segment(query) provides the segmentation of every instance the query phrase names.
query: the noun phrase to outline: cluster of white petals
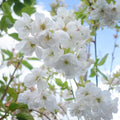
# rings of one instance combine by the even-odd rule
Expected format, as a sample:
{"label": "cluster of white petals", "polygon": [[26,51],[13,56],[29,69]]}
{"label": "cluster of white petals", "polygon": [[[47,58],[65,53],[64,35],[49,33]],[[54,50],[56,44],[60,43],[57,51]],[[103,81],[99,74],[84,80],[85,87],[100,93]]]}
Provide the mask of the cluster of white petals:
{"label": "cluster of white petals", "polygon": [[64,0],[57,0],[53,1],[50,5],[53,9],[54,8],[62,6],[60,7],[66,7],[66,4]]}
{"label": "cluster of white petals", "polygon": [[17,46],[17,48],[26,55],[30,55],[34,52],[36,53],[37,57],[41,60],[43,60],[45,65],[55,68],[57,72],[64,72],[67,79],[68,78],[72,78],[76,76],[77,75],[78,76],[85,75],[86,72],[88,68],[91,64],[91,60],[87,59],[87,55],[86,46],[87,41],[90,37],[90,32],[89,28],[82,25],[80,20],[76,20],[75,18],[74,11],[72,10],[65,10],[67,9],[63,7],[59,7],[57,11],[57,15],[53,18],[49,18],[47,17],[43,14],[39,13],[35,13],[35,19],[32,19],[31,17],[24,13],[23,14],[22,18],[16,21],[15,26],[15,27],[18,32],[19,38],[23,39],[22,40]]}
{"label": "cluster of white petals", "polygon": [[[31,55],[35,52],[36,56],[42,61],[43,61],[45,66],[55,71],[55,73],[64,73],[65,79],[72,79],[76,77],[84,76],[93,61],[88,58],[87,51],[87,44],[90,38],[90,32],[89,28],[81,24],[81,19],[76,20],[73,10],[67,10],[63,6],[57,9],[57,15],[48,19],[44,14],[40,13],[35,13],[34,19],[30,16],[25,13],[23,13],[21,18],[15,22],[15,27],[18,33],[18,35],[21,40],[17,47],[20,51],[26,55]],[[89,120],[112,120],[112,113],[116,113],[117,111],[118,98],[112,100],[111,95],[109,91],[103,91],[91,83],[86,83],[85,87],[81,87],[77,89],[75,97],[76,97],[76,101],[72,103],[72,99],[69,103],[68,107],[70,111],[71,116],[75,116],[80,118],[83,117],[87,120],[89,117]],[[49,78],[48,70],[40,68],[34,68],[31,72],[25,76],[24,80],[24,84],[27,88],[23,93],[18,94],[18,102],[24,103],[28,105],[29,109],[33,109],[37,110],[44,109],[50,112],[55,113],[56,109],[58,109],[58,105],[56,99],[56,93],[53,94],[52,90],[50,90],[50,85],[48,80]],[[110,27],[114,27],[117,23],[120,16],[119,11],[119,7],[118,3],[114,4],[113,3],[109,4],[104,0],[99,0],[92,6],[94,10],[91,11],[91,17],[95,20],[100,19],[102,27],[106,25]],[[71,94],[67,91],[63,90],[65,91],[65,95],[62,97],[66,99],[71,98]],[[61,80],[57,85],[62,84]],[[54,78],[52,83],[55,83]]]}
{"label": "cluster of white petals", "polygon": [[120,11],[119,13],[120,9],[120,1],[118,0],[117,0],[115,4],[112,2],[109,4],[105,1],[107,0],[97,0],[97,1],[93,6],[92,4],[93,11],[92,9],[90,16],[91,14],[91,19],[96,20],[100,20],[100,25],[103,26],[107,26],[111,28],[114,28],[118,22],[118,21],[120,18]]}
{"label": "cluster of white petals", "polygon": [[87,83],[85,87],[80,87],[76,92],[76,100],[75,102],[70,104],[69,106],[70,114],[73,116],[80,117],[78,118],[84,117],[85,119],[89,118],[91,120],[110,120],[114,117],[112,117],[112,113],[116,113],[118,111],[117,107],[118,103],[118,98],[116,98],[113,100],[112,101],[111,94],[110,92],[105,90],[103,92],[100,88],[96,87],[93,83]]}
{"label": "cluster of white petals", "polygon": [[110,75],[110,73],[106,73],[107,81],[103,76],[102,79],[102,83],[110,86],[109,89],[114,89],[119,92],[120,92],[120,68],[116,70],[115,68],[111,73]]}
{"label": "cluster of white petals", "polygon": [[51,92],[49,91],[48,87],[49,87],[47,82],[44,77],[46,77],[47,73],[45,72],[48,72],[43,70],[43,69],[42,69],[37,68],[33,69],[32,73],[27,74],[24,79],[24,83],[25,85],[28,89],[22,93],[19,94],[18,98],[18,102],[23,103],[28,105],[29,109],[39,110],[43,108],[48,111],[53,112],[55,112],[56,109],[58,109],[58,107],[55,95]]}

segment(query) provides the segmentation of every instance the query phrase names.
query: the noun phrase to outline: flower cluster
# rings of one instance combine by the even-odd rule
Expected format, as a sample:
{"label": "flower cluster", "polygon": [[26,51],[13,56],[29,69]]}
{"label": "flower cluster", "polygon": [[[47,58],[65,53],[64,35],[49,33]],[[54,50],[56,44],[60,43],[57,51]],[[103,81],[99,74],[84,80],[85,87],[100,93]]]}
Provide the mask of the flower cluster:
{"label": "flower cluster", "polygon": [[49,87],[49,86],[45,78],[47,75],[47,70],[43,69],[35,68],[32,71],[32,73],[27,74],[24,79],[24,83],[25,85],[28,89],[22,93],[19,94],[18,98],[18,102],[23,103],[28,105],[29,109],[38,110],[42,109],[46,110],[50,112],[55,112],[56,109],[58,109],[58,107],[55,95],[54,95],[51,90],[51,93],[48,87]]}
{"label": "flower cluster", "polygon": [[112,74],[108,73],[106,74],[107,78],[107,81],[103,76],[102,79],[102,83],[108,85],[109,85],[110,88],[108,89],[114,89],[114,87],[116,91],[120,92],[120,67],[119,70],[116,66],[117,70],[115,69],[110,73]]}
{"label": "flower cluster", "polygon": [[44,61],[44,64],[50,67],[51,67],[55,68],[57,72],[64,72],[67,79],[68,78],[73,78],[77,75],[78,76],[84,75],[86,72],[91,63],[91,62],[87,57],[86,45],[87,41],[90,37],[90,32],[89,28],[82,25],[80,20],[76,20],[75,18],[74,11],[72,10],[66,10],[66,9],[62,7],[57,10],[57,15],[53,18],[49,18],[44,15],[45,14],[37,13],[35,15],[35,20],[31,19],[31,17],[24,13],[22,18],[16,21],[15,26],[15,27],[18,32],[19,38],[23,39],[22,40],[17,46],[25,55],[30,55],[35,51],[36,54],[39,59]]}
{"label": "flower cluster", "polygon": [[66,4],[64,0],[56,0],[54,1],[49,5],[53,8],[51,9],[56,8],[57,8],[61,6],[62,7],[66,7]]}
{"label": "flower cluster", "polygon": [[87,83],[85,87],[83,87],[79,88],[76,92],[76,100],[75,102],[70,104],[69,107],[70,112],[72,116],[76,116],[80,118],[81,117],[83,116],[85,119],[90,118],[90,120],[100,120],[102,119],[107,120],[111,120],[112,118],[112,113],[116,113],[118,111],[117,106],[118,99],[117,98],[113,100],[112,101],[111,94],[110,92],[105,90],[103,91],[101,91],[101,89],[97,87],[92,83]]}
{"label": "flower cluster", "polygon": [[97,0],[97,1],[96,3],[92,5],[93,10],[91,11],[91,15],[90,13],[92,19],[95,20],[100,20],[100,25],[103,26],[107,26],[111,28],[114,28],[118,22],[118,21],[120,18],[120,11],[119,13],[120,9],[120,5],[119,0],[118,2],[117,0],[115,5],[112,1],[109,5],[106,1],[107,0]]}

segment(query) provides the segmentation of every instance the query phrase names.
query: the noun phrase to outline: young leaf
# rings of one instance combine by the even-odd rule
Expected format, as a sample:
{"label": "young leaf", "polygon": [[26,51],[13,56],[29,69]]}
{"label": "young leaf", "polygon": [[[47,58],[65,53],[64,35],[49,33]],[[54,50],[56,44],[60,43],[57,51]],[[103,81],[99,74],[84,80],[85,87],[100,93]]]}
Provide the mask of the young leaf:
{"label": "young leaf", "polygon": [[27,6],[25,7],[20,11],[26,13],[29,15],[32,15],[30,14],[35,13],[36,9],[35,11],[35,7]]}
{"label": "young leaf", "polygon": [[17,0],[15,2],[15,4],[13,8],[15,13],[20,16],[21,15],[21,11],[25,6],[25,5]]}
{"label": "young leaf", "polygon": [[23,61],[21,63],[26,67],[31,70],[33,69],[33,66],[25,60],[21,60]]}
{"label": "young leaf", "polygon": [[27,112],[23,112],[19,113],[16,115],[18,120],[34,120],[33,116],[31,114]]}
{"label": "young leaf", "polygon": [[69,99],[64,99],[67,101],[75,100],[75,98],[67,98]]}
{"label": "young leaf", "polygon": [[24,3],[27,5],[34,5],[36,2],[36,0],[24,0]]}
{"label": "young leaf", "polygon": [[19,41],[21,41],[21,39],[19,38],[17,33],[12,33],[8,35],[10,36],[16,40]]}
{"label": "young leaf", "polygon": [[7,92],[9,95],[9,96],[13,98],[13,102],[14,101],[16,100],[18,95],[17,94],[16,90],[14,88],[10,88],[10,86],[7,91]]}
{"label": "young leaf", "polygon": [[68,87],[69,89],[68,84],[66,80],[63,84],[61,89],[64,90],[64,89],[68,89]]}
{"label": "young leaf", "polygon": [[103,76],[105,80],[109,81],[106,75],[103,73],[97,68],[97,71]]}
{"label": "young leaf", "polygon": [[33,57],[31,58],[26,58],[29,60],[40,60],[37,58]]}
{"label": "young leaf", "polygon": [[10,5],[6,2],[3,2],[2,5],[2,9],[4,14],[9,14],[11,11]]}
{"label": "young leaf", "polygon": [[13,53],[12,52],[8,50],[2,49],[1,51],[5,54],[9,56],[6,60],[9,60],[13,58]]}
{"label": "young leaf", "polygon": [[101,60],[98,64],[98,66],[99,66],[103,65],[106,61],[108,54],[106,54]]}
{"label": "young leaf", "polygon": [[89,77],[94,77],[96,75],[94,66],[91,70],[91,73]]}
{"label": "young leaf", "polygon": [[58,86],[62,86],[63,84],[64,83],[60,80],[62,79],[57,79],[56,77],[56,83]]}
{"label": "young leaf", "polygon": [[19,109],[23,110],[28,109],[28,106],[26,104],[20,103],[11,103],[9,107],[9,110],[13,112],[14,111],[17,109]]}

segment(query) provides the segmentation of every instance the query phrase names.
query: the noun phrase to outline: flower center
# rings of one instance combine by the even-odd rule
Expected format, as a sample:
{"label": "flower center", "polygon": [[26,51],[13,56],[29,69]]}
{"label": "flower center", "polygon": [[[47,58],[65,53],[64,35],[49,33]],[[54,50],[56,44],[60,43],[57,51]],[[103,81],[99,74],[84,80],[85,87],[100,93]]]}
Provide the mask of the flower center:
{"label": "flower center", "polygon": [[64,60],[64,62],[67,66],[69,63],[69,61],[68,60]]}

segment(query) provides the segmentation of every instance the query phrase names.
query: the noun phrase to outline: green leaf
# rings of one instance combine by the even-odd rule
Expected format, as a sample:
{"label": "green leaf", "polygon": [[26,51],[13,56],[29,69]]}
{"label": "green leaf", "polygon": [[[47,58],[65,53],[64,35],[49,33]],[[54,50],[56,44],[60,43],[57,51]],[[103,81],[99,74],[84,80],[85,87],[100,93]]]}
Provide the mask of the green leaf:
{"label": "green leaf", "polygon": [[10,5],[6,2],[3,2],[2,5],[2,9],[4,14],[9,14],[11,11]]}
{"label": "green leaf", "polygon": [[31,58],[26,58],[29,60],[40,60],[37,58],[33,57]]}
{"label": "green leaf", "polygon": [[64,50],[64,54],[71,53],[72,53],[74,52],[69,49],[71,48],[66,49],[65,47]]}
{"label": "green leaf", "polygon": [[19,58],[23,57],[24,54],[20,52],[18,53],[19,57]]}
{"label": "green leaf", "polygon": [[15,21],[11,15],[12,14],[7,14],[9,15],[5,15],[1,18],[0,25],[0,29],[5,31],[6,32],[7,32],[7,28],[11,28],[13,25]]}
{"label": "green leaf", "polygon": [[9,56],[6,60],[9,60],[13,58],[13,53],[11,51],[3,49],[0,50],[5,54]]}
{"label": "green leaf", "polygon": [[100,66],[104,64],[105,63],[108,56],[108,54],[106,54],[101,60],[98,64],[98,66]]}
{"label": "green leaf", "polygon": [[36,12],[35,7],[27,6],[25,7],[20,11],[26,13],[29,15],[30,15]]}
{"label": "green leaf", "polygon": [[69,101],[76,99],[74,98],[69,98],[64,100]]}
{"label": "green leaf", "polygon": [[0,80],[0,96],[3,95],[5,89],[5,85],[3,81]]}
{"label": "green leaf", "polygon": [[21,63],[26,67],[31,70],[33,69],[33,66],[25,60],[21,60],[23,61]]}
{"label": "green leaf", "polygon": [[115,3],[115,0],[106,0],[106,1],[109,5],[111,2]]}
{"label": "green leaf", "polygon": [[18,120],[34,120],[33,116],[29,113],[25,112],[20,112],[22,113],[19,113],[16,115]]}
{"label": "green leaf", "polygon": [[6,33],[7,31],[7,25],[5,16],[4,15],[1,19],[0,24],[0,29],[5,31]]}
{"label": "green leaf", "polygon": [[11,103],[9,107],[9,110],[13,112],[14,111],[17,109],[20,109],[26,111],[24,110],[29,108],[28,107],[26,104],[20,103]]}
{"label": "green leaf", "polygon": [[16,40],[18,41],[22,41],[21,40],[18,36],[18,33],[12,33],[8,35],[10,36]]}
{"label": "green leaf", "polygon": [[11,6],[14,2],[14,0],[7,0],[7,3]]}
{"label": "green leaf", "polygon": [[115,26],[116,29],[120,29],[120,26],[118,25]]}
{"label": "green leaf", "polygon": [[10,95],[8,96],[13,98],[13,102],[14,101],[16,100],[18,95],[16,91],[16,89],[12,88],[9,87],[7,91],[7,93]]}
{"label": "green leaf", "polygon": [[61,89],[64,90],[65,89],[69,89],[68,84],[68,82],[66,80],[63,84]]}
{"label": "green leaf", "polygon": [[3,74],[3,79],[6,83],[8,79],[6,75],[5,77]]}
{"label": "green leaf", "polygon": [[94,66],[97,66],[98,64],[99,59],[96,59],[95,64],[94,62]]}
{"label": "green leaf", "polygon": [[91,73],[89,77],[94,77],[96,74],[94,66],[91,70]]}
{"label": "green leaf", "polygon": [[63,85],[63,81],[62,83],[61,79],[56,78],[56,83],[58,86],[62,86]]}
{"label": "green leaf", "polygon": [[90,6],[89,1],[90,0],[84,0],[84,1],[87,6]]}
{"label": "green leaf", "polygon": [[0,80],[0,86],[4,86],[4,82]]}
{"label": "green leaf", "polygon": [[21,16],[21,11],[25,6],[25,5],[17,0],[15,2],[14,8],[13,6],[14,11],[17,15]]}
{"label": "green leaf", "polygon": [[103,76],[105,80],[109,81],[106,75],[103,73],[97,68],[97,71]]}
{"label": "green leaf", "polygon": [[34,5],[36,2],[36,0],[24,0],[24,3],[28,5]]}

